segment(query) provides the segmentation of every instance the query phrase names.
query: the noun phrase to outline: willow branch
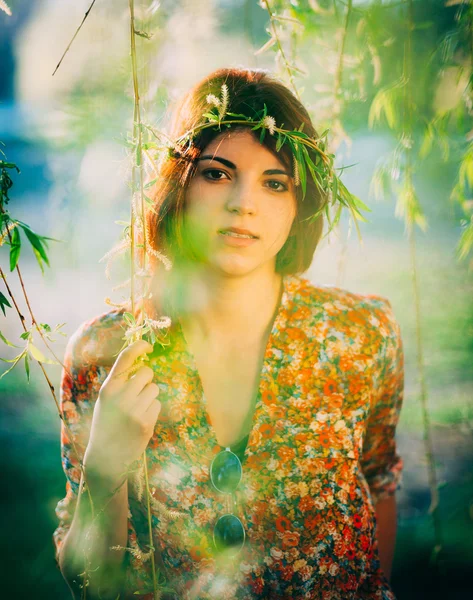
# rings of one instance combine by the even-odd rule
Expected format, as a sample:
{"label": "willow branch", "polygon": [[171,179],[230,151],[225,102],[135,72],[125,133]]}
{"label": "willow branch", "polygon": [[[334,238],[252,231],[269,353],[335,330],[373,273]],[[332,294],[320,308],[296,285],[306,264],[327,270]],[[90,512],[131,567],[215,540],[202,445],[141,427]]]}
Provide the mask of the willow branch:
{"label": "willow branch", "polygon": [[270,19],[270,23],[274,39],[276,40],[276,44],[278,48],[285,65],[291,85],[296,96],[300,100],[301,100],[299,92],[295,83],[292,71],[286,57],[283,47],[279,38],[274,20],[273,13],[269,4],[269,0],[263,0]]}
{"label": "willow branch", "polygon": [[92,0],[92,2],[89,8],[86,12],[81,23],[76,31],[74,35],[63,54],[61,58],[52,75],[53,77],[61,64],[65,56],[72,44],[77,35],[82,27],[90,12],[96,1],[97,0]]}
{"label": "willow branch", "polygon": [[[424,432],[424,439],[425,453],[428,465],[428,473],[431,496],[431,504],[428,512],[432,514],[434,528],[435,540],[434,556],[436,556],[442,547],[442,530],[439,512],[439,502],[438,481],[435,462],[429,411],[427,401],[428,396],[424,368],[423,343],[421,327],[420,293],[418,279],[415,240],[415,230],[410,221],[410,215],[408,215],[408,231],[410,247],[411,266],[415,305],[416,336],[417,352],[417,367],[419,375],[421,404]],[[414,84],[412,76],[412,32],[414,28],[413,0],[408,0],[408,29],[404,59],[404,76],[407,80],[404,97],[404,129],[412,137],[413,125],[413,111],[412,88]],[[413,187],[413,168],[412,149],[410,145],[405,148],[406,160],[406,177],[408,186]]]}
{"label": "willow branch", "polygon": [[[81,459],[74,441],[73,435],[66,421],[61,413],[60,406],[55,391],[54,387],[43,365],[40,361],[36,361],[40,368],[47,383],[58,411],[59,417],[64,425],[68,436],[71,441],[72,448],[81,471],[84,475],[84,481],[86,481],[85,471],[83,469]],[[25,325],[25,319],[19,308],[18,304],[6,279],[6,277],[1,267],[0,268],[0,276],[3,280],[8,294],[12,301],[21,322],[24,332],[28,331]],[[91,501],[90,495],[89,491],[89,497]],[[87,489],[88,491],[88,484]]]}
{"label": "willow branch", "polygon": [[[136,141],[136,132],[138,132],[137,147],[137,155],[139,162],[140,187],[141,209],[143,244],[143,263],[142,268],[145,269],[146,265],[146,233],[145,210],[143,180],[142,149],[142,131],[140,109],[140,102],[137,67],[135,29],[134,0],[129,0],[130,20],[130,37],[131,47],[132,69],[134,93],[134,137]],[[158,600],[160,596],[157,583],[153,537],[151,506],[151,493],[149,485],[146,450],[142,454],[142,460],[144,469],[147,504],[149,544],[151,553],[151,565],[153,585],[153,594],[154,600]],[[134,175],[136,167],[135,163],[132,170],[132,191],[131,228],[131,301],[132,311],[133,315],[135,303],[134,296],[134,279],[135,275],[134,260],[134,217],[133,212],[134,201],[135,179]],[[142,319],[145,316],[142,310]]]}

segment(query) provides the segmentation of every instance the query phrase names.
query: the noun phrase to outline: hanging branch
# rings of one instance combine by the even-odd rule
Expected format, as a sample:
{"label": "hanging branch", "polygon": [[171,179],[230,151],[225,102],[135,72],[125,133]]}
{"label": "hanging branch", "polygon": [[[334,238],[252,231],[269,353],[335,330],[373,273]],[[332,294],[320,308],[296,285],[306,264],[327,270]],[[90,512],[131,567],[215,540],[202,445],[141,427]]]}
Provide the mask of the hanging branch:
{"label": "hanging branch", "polygon": [[[134,250],[135,246],[134,227],[134,207],[135,173],[137,165],[139,169],[141,209],[141,224],[143,243],[143,259],[142,270],[146,271],[146,214],[145,210],[142,153],[142,132],[138,78],[135,37],[136,33],[134,9],[134,0],[129,0],[130,20],[130,34],[134,99],[134,139],[137,139],[136,158],[132,171],[132,193],[130,225],[131,230],[131,312],[135,315],[134,282],[135,273],[134,264]],[[151,506],[151,491],[149,485],[149,478],[146,453],[146,449],[142,456],[142,462],[145,479],[145,484],[147,503],[149,546],[150,552],[154,600],[159,600],[161,594],[158,589],[154,551]],[[142,319],[146,318],[143,306]]]}
{"label": "hanging branch", "polygon": [[269,0],[262,0],[265,6],[269,16],[272,35],[268,43],[263,46],[258,53],[271,46],[276,44],[279,52],[284,63],[286,71],[287,71],[290,83],[297,98],[301,100],[297,87],[294,80],[293,71],[293,67],[289,63],[286,57],[283,46],[279,38],[275,22],[277,20],[270,7]]}
{"label": "hanging branch", "polygon": [[[90,504],[93,521],[91,527],[100,513],[95,515],[95,506],[90,491],[85,470],[76,445],[74,439],[72,432],[66,420],[61,412],[60,405],[57,398],[54,387],[41,361],[36,359],[39,366],[48,385],[51,394],[55,403],[58,414],[65,429],[68,437],[71,442],[72,451],[78,465],[84,481]],[[19,308],[18,304],[7,282],[5,274],[0,266],[0,276],[3,280],[7,290],[7,292],[11,299],[18,315],[23,329],[26,335],[28,331],[25,325],[25,319]],[[84,572],[83,599],[86,597],[86,583],[88,570],[86,565]],[[84,549],[84,556],[86,563],[90,563]]]}
{"label": "hanging branch", "polygon": [[[413,87],[415,83],[413,79],[413,32],[416,28],[412,0],[407,0],[407,35],[404,47],[403,69],[399,79],[378,91],[371,105],[369,115],[369,126],[372,127],[384,114],[389,128],[394,131],[400,129],[401,133],[398,137],[398,143],[390,158],[375,170],[370,188],[378,196],[384,195],[389,187],[395,190],[397,196],[395,214],[404,219],[408,236],[410,253],[411,273],[414,297],[417,356],[417,368],[419,380],[424,438],[425,454],[428,467],[429,486],[431,497],[429,512],[432,516],[434,531],[435,543],[432,554],[432,560],[436,560],[443,546],[442,528],[439,511],[439,503],[438,480],[434,455],[424,363],[423,339],[421,327],[420,293],[415,238],[415,224],[425,231],[427,226],[427,222],[415,190],[413,178],[415,167],[413,151],[414,141],[414,118],[418,119],[419,110],[414,101]],[[425,153],[426,143],[424,138],[424,143],[418,153],[419,158]],[[402,119],[399,113],[402,109]]]}
{"label": "hanging branch", "polygon": [[[352,8],[352,0],[348,0],[348,6],[346,11],[337,67],[334,81],[333,98],[333,111],[332,120],[336,120],[340,125],[340,129],[342,129],[339,119],[341,112],[341,99],[340,101],[344,64],[345,48]],[[342,287],[344,270],[346,264],[346,260],[348,244],[348,239],[350,232],[349,228],[347,235],[344,237],[337,267],[337,273],[336,286]]]}
{"label": "hanging branch", "polygon": [[[112,496],[97,513],[89,487],[86,472],[84,468],[83,463],[76,445],[73,434],[66,420],[61,412],[60,405],[56,395],[54,387],[41,361],[37,360],[39,366],[48,385],[51,394],[55,403],[57,411],[71,444],[73,454],[76,460],[83,478],[91,509],[91,514],[92,518],[88,532],[91,532],[96,521],[104,511],[115,494],[123,484],[121,484],[112,492]],[[25,319],[21,312],[13,293],[7,282],[5,274],[0,266],[0,278],[2,278],[8,294],[11,299],[19,318],[25,333],[28,332],[25,325]],[[85,599],[88,582],[88,576],[90,561],[85,548],[84,550],[84,558],[86,565],[82,574],[84,578],[82,586],[82,598]]]}
{"label": "hanging branch", "polygon": [[334,100],[334,109],[333,113],[335,117],[338,117],[341,111],[341,107],[337,104],[340,94],[342,83],[345,49],[346,41],[348,34],[348,28],[352,10],[352,0],[348,0],[348,3],[342,32],[342,36],[336,72],[334,80],[333,98]]}
{"label": "hanging branch", "polygon": [[71,46],[73,42],[83,25],[94,5],[96,1],[97,0],[92,0],[92,2],[85,14],[81,23],[77,29],[73,37],[64,52],[61,58],[52,75],[53,77],[60,66],[66,54]]}
{"label": "hanging branch", "polygon": [[[27,306],[34,326],[53,355],[57,359],[55,355],[44,338],[43,332],[34,315],[18,263],[21,247],[21,240],[18,227],[21,227],[31,243],[40,267],[42,268],[42,261],[49,265],[47,254],[43,245],[49,238],[35,234],[26,224],[11,218],[9,214],[3,206],[9,202],[8,192],[13,183],[6,170],[14,167],[19,171],[17,166],[0,160],[1,165],[0,188],[0,210],[1,222],[6,231],[2,235],[2,243],[8,237],[10,248],[10,270],[16,270]],[[19,317],[24,332],[21,337],[27,341],[26,347],[12,362],[12,367],[2,374],[2,377],[7,373],[23,358],[25,359],[25,368],[29,380],[28,352],[39,365],[54,400],[59,417],[70,440],[73,453],[84,481],[90,505],[92,520],[89,531],[91,532],[96,520],[104,509],[97,513],[90,491],[86,473],[71,430],[62,412],[52,383],[43,365],[51,362],[31,343],[31,331],[27,329],[24,317],[9,285],[5,274],[0,267],[0,276],[3,280],[8,293]],[[86,599],[86,592],[90,562],[86,549],[84,549],[85,568],[83,574],[82,598]],[[61,364],[67,376],[71,376],[70,372],[62,362],[57,360],[57,364]],[[2,293],[2,308],[7,304]],[[2,340],[9,345],[13,345],[6,340],[2,335]],[[0,152],[5,156],[4,152]]]}
{"label": "hanging branch", "polygon": [[[433,448],[432,434],[428,404],[428,396],[424,365],[423,339],[421,325],[420,295],[415,238],[415,223],[425,231],[426,221],[417,197],[413,181],[414,166],[413,149],[414,110],[413,89],[413,58],[412,39],[415,26],[413,8],[413,0],[408,0],[407,35],[404,52],[402,83],[398,88],[403,89],[402,104],[403,109],[402,132],[399,142],[399,148],[398,153],[404,156],[404,165],[399,161],[398,165],[404,176],[400,189],[396,206],[396,215],[404,216],[409,240],[412,282],[414,294],[417,353],[417,368],[419,376],[420,394],[424,432],[425,453],[428,466],[429,485],[431,496],[431,504],[428,512],[432,515],[434,528],[435,544],[432,555],[432,560],[436,559],[443,545],[442,540],[442,531],[439,510],[438,480]],[[394,101],[391,105],[387,99],[382,105],[387,117],[391,120],[391,128],[397,126],[397,118]]]}
{"label": "hanging branch", "polygon": [[[457,248],[457,255],[460,260],[465,259],[473,248],[473,203],[471,198],[467,198],[467,193],[473,192],[473,128],[465,134],[465,140],[468,142],[459,166],[457,182],[452,191],[450,199],[458,202],[464,211],[465,217],[461,223],[463,230]],[[460,8],[456,15],[459,31],[464,30],[469,59],[468,66],[467,83],[462,95],[465,111],[468,115],[473,116],[473,3],[463,12]],[[466,68],[462,64],[462,69]]]}

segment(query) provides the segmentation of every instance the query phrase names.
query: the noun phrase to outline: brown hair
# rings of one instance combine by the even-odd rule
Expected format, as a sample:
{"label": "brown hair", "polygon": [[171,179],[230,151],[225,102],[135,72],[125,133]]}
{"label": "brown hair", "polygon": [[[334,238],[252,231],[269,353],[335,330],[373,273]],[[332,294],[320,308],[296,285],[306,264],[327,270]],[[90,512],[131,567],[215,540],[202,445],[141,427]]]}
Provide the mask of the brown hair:
{"label": "brown hair", "polygon": [[[208,93],[220,97],[222,84],[227,84],[229,92],[229,103],[227,111],[252,117],[266,105],[268,114],[274,118],[278,126],[288,130],[298,129],[303,124],[303,131],[311,137],[318,137],[307,110],[287,87],[262,69],[224,68],[211,73],[189,91],[175,109],[169,133],[174,141],[203,121],[203,114],[211,109],[206,99]],[[167,255],[173,260],[188,255],[189,251],[183,238],[183,218],[185,210],[185,192],[195,172],[196,160],[208,144],[222,133],[214,126],[199,131],[192,140],[192,144],[183,151],[174,151],[161,165],[157,183],[152,194],[153,208],[148,213],[146,226],[148,243],[154,250]],[[308,176],[306,196],[302,199],[301,186],[296,187],[297,209],[296,216],[288,239],[276,257],[276,271],[282,274],[301,274],[309,268],[323,229],[323,214],[310,221],[302,221],[316,212],[326,201],[313,181]],[[288,144],[276,151],[277,138],[267,132],[262,143],[292,172],[293,156]],[[158,267],[156,258],[150,256],[150,266]]]}

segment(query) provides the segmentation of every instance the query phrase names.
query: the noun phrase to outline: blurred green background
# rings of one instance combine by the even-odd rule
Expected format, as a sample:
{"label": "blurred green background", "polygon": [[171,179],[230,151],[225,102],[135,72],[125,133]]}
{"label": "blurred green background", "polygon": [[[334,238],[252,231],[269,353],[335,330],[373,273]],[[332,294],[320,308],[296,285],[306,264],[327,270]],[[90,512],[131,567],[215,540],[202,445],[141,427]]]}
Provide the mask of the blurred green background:
{"label": "blurred green background", "polygon": [[[392,585],[399,599],[470,598],[473,561],[473,278],[470,260],[458,261],[456,254],[464,213],[448,199],[458,174],[465,121],[449,131],[446,139],[453,149],[447,159],[436,145],[428,156],[417,163],[414,184],[429,227],[415,234],[425,373],[434,452],[439,486],[443,547],[438,562],[430,561],[434,544],[417,361],[415,306],[410,252],[404,222],[395,216],[395,197],[390,193],[380,202],[369,193],[375,166],[395,148],[394,134],[386,126],[368,127],[369,108],[378,90],[400,75],[401,51],[405,46],[407,2],[292,1],[271,3],[278,14],[299,19],[305,27],[281,19],[280,35],[290,58],[306,72],[295,80],[320,132],[334,122],[329,92],[337,71],[337,54],[348,4],[353,11],[348,30],[340,120],[349,139],[341,140],[336,149],[336,166],[354,165],[343,173],[344,185],[370,206],[369,223],[361,223],[362,245],[343,216],[339,233],[323,241],[306,276],[316,283],[338,285],[355,292],[379,294],[390,299],[401,328],[405,351],[406,395],[396,438],[405,463],[403,487],[398,493],[399,524]],[[51,74],[89,6],[89,0],[8,1],[12,16],[0,11],[0,135],[8,159],[21,167],[11,192],[10,212],[41,234],[63,240],[50,246],[50,268],[42,275],[30,249],[22,250],[20,264],[37,321],[53,326],[65,322],[64,331],[70,336],[81,322],[109,309],[103,298],[122,300],[111,288],[125,279],[123,265],[114,264],[110,282],[99,259],[118,241],[121,228],[113,221],[129,219],[130,156],[126,141],[132,129],[133,97],[129,43],[129,14],[127,1],[98,0],[55,76]],[[69,593],[53,561],[52,533],[56,526],[55,505],[64,495],[65,479],[60,465],[59,420],[52,397],[37,365],[33,365],[29,386],[21,364],[1,381],[1,458],[4,487],[2,512],[4,540],[2,556],[4,597],[68,599]],[[273,49],[257,55],[253,53],[267,41],[268,13],[254,0],[141,0],[136,2],[137,23],[152,39],[137,38],[143,120],[160,128],[170,102],[210,71],[221,66],[250,66],[278,70]],[[421,144],[425,122],[441,106],[453,108],[463,101],[452,71],[441,71],[445,35],[457,31],[459,3],[422,1],[412,3],[415,21],[412,88],[417,104],[413,137]],[[0,317],[0,331],[16,344],[22,331],[13,310]],[[58,391],[61,370],[55,366],[46,368]],[[17,298],[22,294],[14,273],[7,278]],[[1,267],[8,272],[8,247],[0,249]],[[64,353],[65,339],[59,336],[54,348],[59,357]],[[377,59],[366,51],[370,44],[378,48]],[[2,345],[2,357],[12,357],[12,349]],[[471,72],[472,55],[467,53],[464,62]],[[358,24],[365,13],[367,17],[364,27]]]}

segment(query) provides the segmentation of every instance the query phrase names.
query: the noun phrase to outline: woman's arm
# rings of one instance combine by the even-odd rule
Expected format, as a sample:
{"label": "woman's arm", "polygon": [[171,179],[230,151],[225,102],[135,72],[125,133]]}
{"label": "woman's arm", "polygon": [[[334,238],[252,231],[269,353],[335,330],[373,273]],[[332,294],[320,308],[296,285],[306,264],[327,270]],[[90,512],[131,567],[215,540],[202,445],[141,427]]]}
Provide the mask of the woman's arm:
{"label": "woman's arm", "polygon": [[398,451],[395,437],[404,395],[404,355],[401,331],[388,300],[380,297],[374,297],[374,315],[378,320],[384,340],[383,357],[380,364],[380,384],[372,399],[361,461],[362,469],[369,487],[377,518],[377,536],[381,566],[385,576],[389,579],[394,555],[397,519],[395,492],[400,488],[402,480],[403,460]]}
{"label": "woman's arm", "polygon": [[[122,588],[124,550],[110,550],[112,546],[127,547],[128,486],[126,478],[120,477],[106,479],[92,468],[92,464],[86,457],[84,466],[96,514],[100,511],[100,507],[105,506],[91,529],[92,517],[88,495],[83,486],[83,475],[81,479],[79,496],[70,529],[61,546],[58,559],[60,569],[75,598],[81,598],[81,586],[84,582],[82,575],[86,567],[84,553],[86,549],[88,561],[87,570],[89,578],[87,598],[115,599]],[[121,483],[122,484],[107,504],[108,497]]]}
{"label": "woman's arm", "polygon": [[379,548],[379,552],[381,567],[388,580],[390,579],[395,548],[397,521],[397,516],[396,497],[393,495],[379,501],[375,507],[377,523],[377,536]]}
{"label": "woman's arm", "polygon": [[[136,542],[136,532],[129,518],[128,499],[127,468],[142,456],[152,435],[162,405],[156,398],[159,387],[152,381],[154,370],[142,365],[131,378],[126,377],[138,358],[152,349],[152,345],[140,339],[120,352],[110,371],[91,362],[98,354],[103,355],[105,340],[103,330],[115,328],[116,314],[99,317],[99,321],[83,325],[71,339],[66,350],[61,386],[61,412],[63,419],[61,430],[62,463],[66,476],[66,497],[58,503],[56,510],[60,523],[53,536],[56,546],[56,556],[58,565],[74,596],[79,598],[85,578],[84,569],[88,576],[86,581],[88,597],[114,600],[123,587],[134,586],[128,563],[124,559],[129,537]],[[92,511],[80,466],[83,462],[86,480],[94,506],[92,527]],[[121,550],[111,550],[112,546],[119,546]]]}

